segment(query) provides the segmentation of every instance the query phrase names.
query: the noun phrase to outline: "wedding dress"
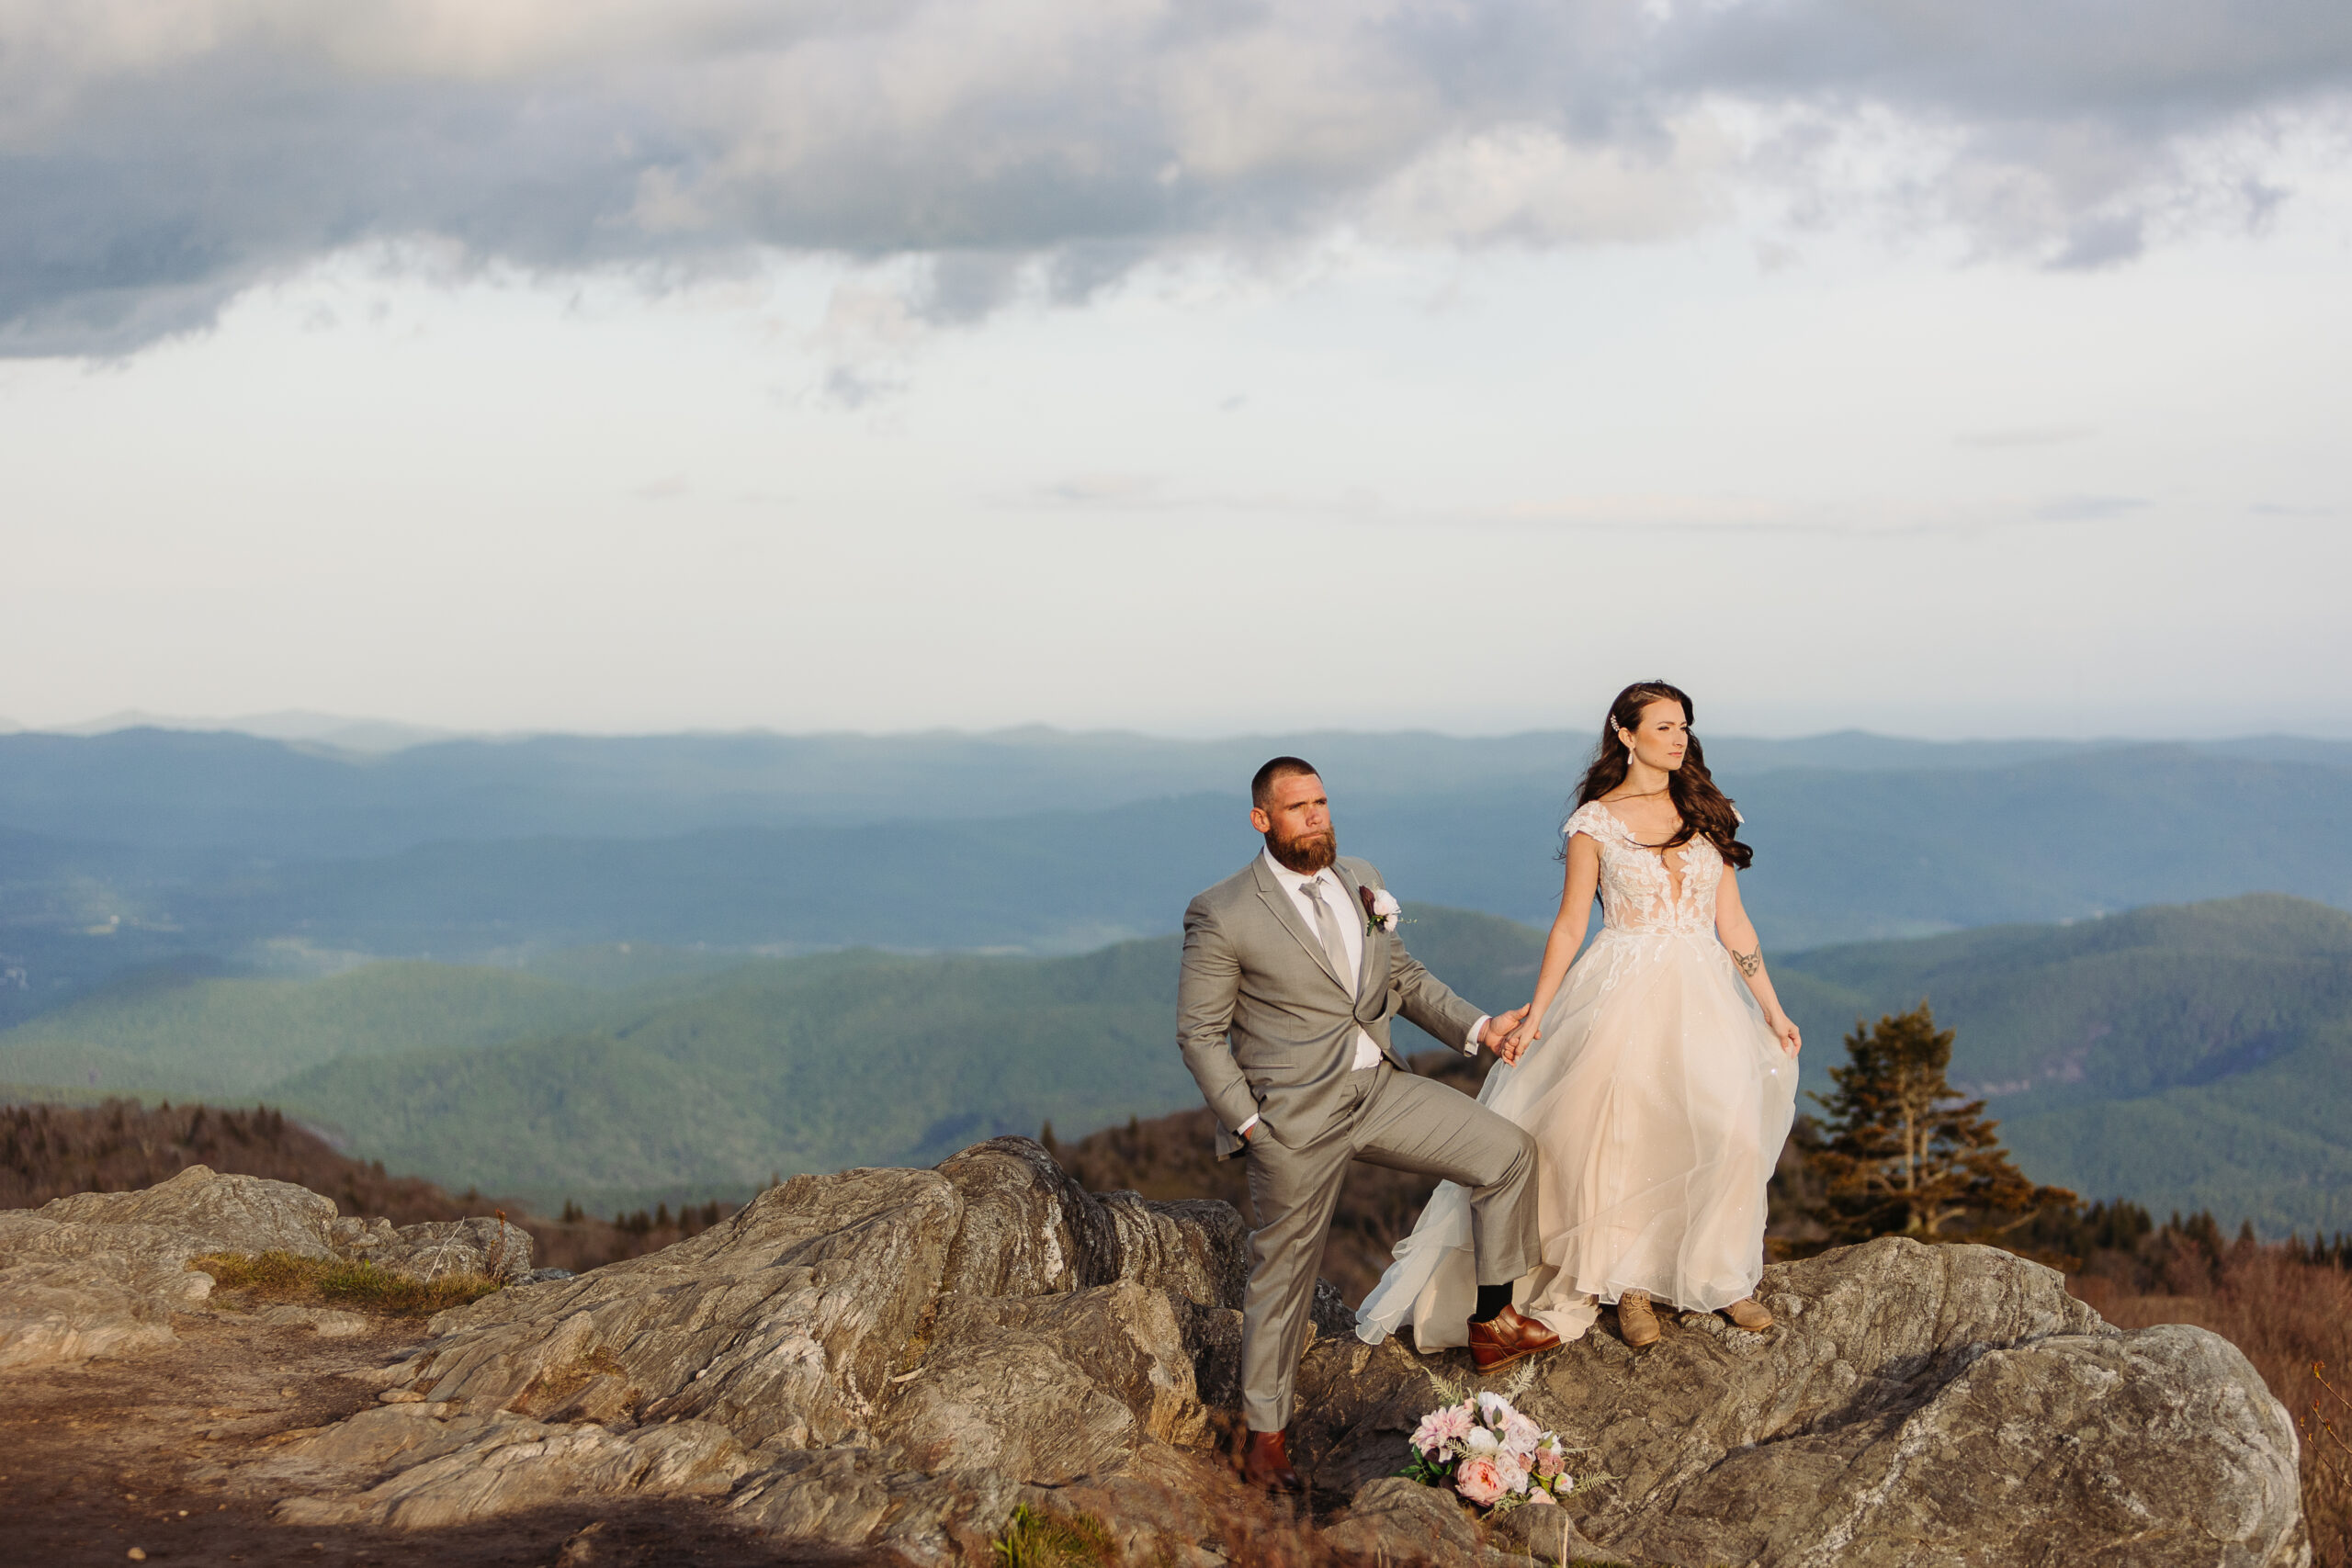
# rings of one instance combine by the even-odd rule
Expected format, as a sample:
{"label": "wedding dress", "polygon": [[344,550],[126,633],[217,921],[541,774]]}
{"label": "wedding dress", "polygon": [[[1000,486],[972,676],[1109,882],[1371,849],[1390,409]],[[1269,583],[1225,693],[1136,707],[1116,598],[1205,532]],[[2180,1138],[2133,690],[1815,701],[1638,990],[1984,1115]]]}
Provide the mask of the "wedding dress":
{"label": "wedding dress", "polygon": [[[1568,1340],[1579,1337],[1623,1291],[1645,1291],[1662,1305],[1712,1311],[1747,1297],[1760,1279],[1767,1184],[1793,1119],[1797,1063],[1782,1051],[1713,928],[1724,861],[1704,835],[1663,853],[1645,847],[1604,804],[1590,802],[1570,817],[1563,832],[1590,836],[1600,850],[1603,930],[1573,965],[1541,1024],[1540,1036],[1516,1066],[1495,1065],[1479,1096],[1481,1103],[1531,1132],[1537,1141],[1541,1266],[1518,1285],[1516,1305]],[[1476,1294],[1467,1191],[1442,1182],[1358,1314],[1358,1336],[1375,1345],[1408,1318],[1420,1351],[1464,1345]]]}

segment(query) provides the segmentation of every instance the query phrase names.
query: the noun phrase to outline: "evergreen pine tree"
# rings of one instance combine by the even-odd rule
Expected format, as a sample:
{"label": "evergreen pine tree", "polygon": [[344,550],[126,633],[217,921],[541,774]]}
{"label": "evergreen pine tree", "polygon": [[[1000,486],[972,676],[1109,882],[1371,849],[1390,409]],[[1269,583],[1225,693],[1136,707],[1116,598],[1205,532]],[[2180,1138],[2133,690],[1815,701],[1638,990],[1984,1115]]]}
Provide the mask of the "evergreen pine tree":
{"label": "evergreen pine tree", "polygon": [[1974,1216],[1974,1229],[1996,1232],[2017,1228],[2046,1206],[2075,1204],[2073,1193],[2034,1183],[2017,1168],[1995,1134],[1998,1123],[1984,1117],[1984,1100],[1962,1100],[1946,1079],[1956,1032],[1937,1029],[1925,998],[1914,1011],[1887,1017],[1846,1037],[1849,1065],[1830,1070],[1837,1092],[1813,1098],[1827,1111],[1815,1160],[1826,1179],[1827,1224],[1835,1242],[1853,1242],[1889,1233],[1932,1238],[1958,1221]]}

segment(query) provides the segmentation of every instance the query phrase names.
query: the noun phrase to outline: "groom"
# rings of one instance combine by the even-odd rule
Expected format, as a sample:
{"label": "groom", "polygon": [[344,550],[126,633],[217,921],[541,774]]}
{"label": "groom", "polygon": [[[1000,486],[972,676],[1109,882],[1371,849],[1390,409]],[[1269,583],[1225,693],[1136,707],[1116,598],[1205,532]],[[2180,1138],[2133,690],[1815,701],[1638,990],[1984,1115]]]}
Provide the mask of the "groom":
{"label": "groom", "polygon": [[1558,1344],[1555,1335],[1510,1306],[1511,1283],[1537,1264],[1536,1148],[1529,1134],[1453,1089],[1409,1073],[1390,1039],[1391,1020],[1401,1015],[1440,1040],[1500,1050],[1527,1010],[1490,1019],[1455,995],[1407,953],[1377,873],[1367,862],[1338,859],[1328,799],[1315,768],[1296,757],[1275,757],[1253,777],[1251,823],[1264,837],[1265,852],[1188,906],[1179,997],[1179,1037],[1184,1059],[1218,1121],[1217,1157],[1243,1154],[1259,1228],[1251,1234],[1242,1349],[1246,1481],[1281,1492],[1302,1489],[1283,1441],[1329,1224],[1350,1159],[1451,1179],[1470,1190],[1479,1292],[1468,1341],[1482,1373]]}

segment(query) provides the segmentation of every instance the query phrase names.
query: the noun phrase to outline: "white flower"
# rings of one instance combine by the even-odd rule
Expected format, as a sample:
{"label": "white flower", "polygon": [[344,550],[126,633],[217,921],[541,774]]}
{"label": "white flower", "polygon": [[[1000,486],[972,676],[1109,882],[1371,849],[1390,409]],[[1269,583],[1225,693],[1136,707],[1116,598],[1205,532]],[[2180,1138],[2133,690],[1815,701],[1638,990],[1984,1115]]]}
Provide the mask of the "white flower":
{"label": "white flower", "polygon": [[1401,905],[1392,893],[1384,888],[1373,891],[1371,908],[1374,919],[1385,922],[1401,912]]}
{"label": "white flower", "polygon": [[1502,1451],[1501,1440],[1495,1432],[1484,1427],[1476,1427],[1461,1441],[1462,1450],[1472,1456],[1493,1458]]}
{"label": "white flower", "polygon": [[1517,1412],[1508,1400],[1498,1393],[1482,1391],[1477,1396],[1480,1416],[1487,1424],[1498,1429]]}

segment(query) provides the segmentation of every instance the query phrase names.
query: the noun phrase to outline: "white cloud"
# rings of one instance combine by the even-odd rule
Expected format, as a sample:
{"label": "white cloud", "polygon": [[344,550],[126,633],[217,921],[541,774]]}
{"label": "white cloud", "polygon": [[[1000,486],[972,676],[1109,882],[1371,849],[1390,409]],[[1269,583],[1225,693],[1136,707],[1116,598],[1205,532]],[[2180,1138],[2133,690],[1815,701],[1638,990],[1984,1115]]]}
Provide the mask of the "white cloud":
{"label": "white cloud", "polygon": [[481,258],[552,271],[718,258],[750,246],[865,257],[943,256],[932,301],[946,320],[987,311],[1012,296],[1025,257],[1052,298],[1084,299],[1142,261],[1211,248],[1247,254],[1350,231],[1409,245],[1564,245],[1655,241],[1763,205],[1794,224],[1864,221],[1958,233],[1975,250],[2065,266],[2111,265],[2186,231],[2256,222],[2290,194],[2269,142],[2288,122],[2340,127],[2352,63],[2352,11],[2335,3],[2153,0],[2128,18],[2095,1],[1747,0],[1705,6],[1635,0],[384,0],[360,6],[293,0],[0,0],[0,344],[18,354],[118,352],[205,320],[238,290],[350,245],[435,236]]}

